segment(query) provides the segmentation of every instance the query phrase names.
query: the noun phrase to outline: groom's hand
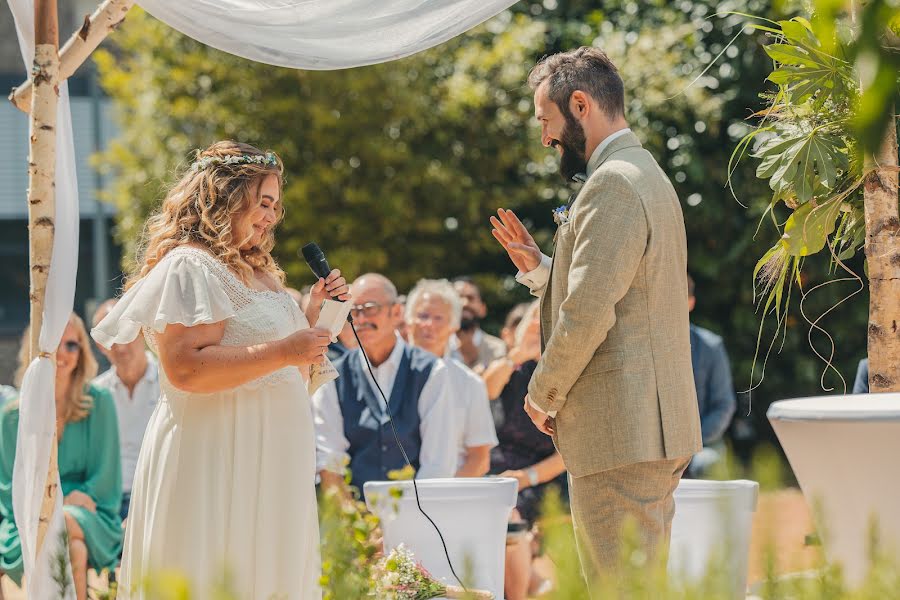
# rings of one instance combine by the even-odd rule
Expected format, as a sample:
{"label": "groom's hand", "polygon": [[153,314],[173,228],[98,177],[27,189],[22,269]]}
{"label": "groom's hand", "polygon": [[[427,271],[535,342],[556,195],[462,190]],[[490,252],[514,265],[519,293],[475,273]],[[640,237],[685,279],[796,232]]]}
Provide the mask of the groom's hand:
{"label": "groom's hand", "polygon": [[498,212],[499,219],[491,215],[490,220],[493,227],[492,234],[500,243],[507,252],[514,265],[523,273],[527,273],[538,267],[541,261],[541,251],[536,243],[514,212],[500,208]]}
{"label": "groom's hand", "polygon": [[524,405],[524,409],[538,430],[551,437],[554,434],[555,420],[546,413],[543,412],[529,401],[529,396],[526,394]]}

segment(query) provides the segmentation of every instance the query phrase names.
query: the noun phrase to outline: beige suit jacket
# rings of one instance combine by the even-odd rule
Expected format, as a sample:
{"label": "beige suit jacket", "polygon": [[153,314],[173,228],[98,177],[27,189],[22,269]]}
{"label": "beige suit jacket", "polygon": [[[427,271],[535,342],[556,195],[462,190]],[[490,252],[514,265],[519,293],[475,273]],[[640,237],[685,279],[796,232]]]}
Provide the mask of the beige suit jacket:
{"label": "beige suit jacket", "polygon": [[577,477],[640,462],[686,457],[702,449],[699,414],[692,373],[689,335],[686,237],[681,205],[668,178],[632,132],[618,137],[590,159],[589,176],[569,210],[568,222],[559,225],[554,241],[554,252],[547,285],[532,291],[541,297],[542,356],[528,388],[530,400],[546,412],[557,411],[554,440],[570,473]]}

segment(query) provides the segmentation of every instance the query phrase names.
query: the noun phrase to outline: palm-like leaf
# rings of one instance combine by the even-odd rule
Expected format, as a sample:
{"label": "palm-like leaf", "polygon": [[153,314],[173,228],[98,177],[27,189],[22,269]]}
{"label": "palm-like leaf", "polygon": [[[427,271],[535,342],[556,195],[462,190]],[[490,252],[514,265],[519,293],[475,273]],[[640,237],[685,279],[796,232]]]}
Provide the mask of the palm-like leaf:
{"label": "palm-like leaf", "polygon": [[813,34],[808,22],[803,19],[794,19],[779,22],[784,42],[771,44],[765,47],[767,54],[780,65],[769,75],[768,80],[782,87],[791,97],[793,102],[799,104],[814,96],[817,104],[821,105],[829,98],[846,90],[847,86],[854,84],[851,67],[849,63],[822,50],[819,42]]}
{"label": "palm-like leaf", "polygon": [[849,164],[848,149],[841,137],[831,134],[820,128],[813,128],[808,131],[788,130],[774,136],[761,145],[754,156],[762,160],[757,168],[757,176],[769,180],[771,189],[781,196],[792,189],[800,204],[809,201],[812,197],[833,191],[838,181],[838,176],[848,169]]}

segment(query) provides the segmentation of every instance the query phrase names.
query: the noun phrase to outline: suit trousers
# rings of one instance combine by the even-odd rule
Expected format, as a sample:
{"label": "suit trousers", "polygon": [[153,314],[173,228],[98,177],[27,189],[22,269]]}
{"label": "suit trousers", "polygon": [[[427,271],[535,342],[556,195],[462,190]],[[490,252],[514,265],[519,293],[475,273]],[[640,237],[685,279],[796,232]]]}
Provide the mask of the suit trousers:
{"label": "suit trousers", "polygon": [[579,556],[583,573],[589,588],[598,576],[615,575],[620,558],[623,529],[630,520],[636,528],[637,542],[649,558],[667,552],[675,508],[673,494],[690,460],[689,456],[676,459],[638,463],[579,477],[569,476],[570,502]]}

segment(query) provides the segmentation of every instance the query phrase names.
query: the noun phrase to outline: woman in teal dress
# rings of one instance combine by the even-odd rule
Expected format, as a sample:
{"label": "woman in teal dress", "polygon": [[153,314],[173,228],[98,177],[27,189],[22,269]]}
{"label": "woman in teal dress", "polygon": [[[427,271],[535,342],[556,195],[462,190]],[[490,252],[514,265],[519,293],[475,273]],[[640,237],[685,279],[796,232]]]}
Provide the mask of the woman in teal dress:
{"label": "woman in teal dress", "polygon": [[[73,313],[57,351],[56,395],[58,443],[58,464],[69,543],[69,553],[77,599],[82,600],[87,597],[87,569],[113,568],[117,565],[122,539],[122,525],[119,513],[122,491],[117,419],[114,402],[109,392],[92,386],[88,382],[97,374],[97,364],[91,352],[83,321]],[[21,586],[23,567],[19,535],[13,515],[12,483],[19,415],[18,400],[11,400],[0,411],[0,510],[3,520],[0,526],[0,569]],[[17,383],[21,382],[27,362],[28,331],[20,355]]]}

